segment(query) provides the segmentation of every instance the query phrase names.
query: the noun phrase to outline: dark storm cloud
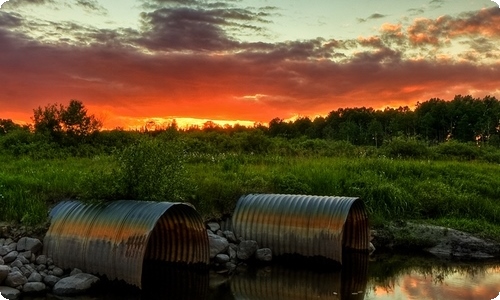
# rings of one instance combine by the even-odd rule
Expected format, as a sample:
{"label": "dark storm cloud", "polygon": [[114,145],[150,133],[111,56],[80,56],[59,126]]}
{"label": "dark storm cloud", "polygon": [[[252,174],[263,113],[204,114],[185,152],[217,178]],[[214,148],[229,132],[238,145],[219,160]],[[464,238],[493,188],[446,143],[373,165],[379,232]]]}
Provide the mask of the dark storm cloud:
{"label": "dark storm cloud", "polygon": [[144,21],[146,30],[143,35],[137,42],[151,50],[190,50],[197,51],[210,50],[214,51],[234,48],[237,42],[228,37],[222,26],[230,24],[227,20],[209,11],[186,8],[163,8],[150,13],[143,13],[142,17]]}
{"label": "dark storm cloud", "polygon": [[239,9],[235,8],[227,9],[196,9],[183,7],[181,8],[163,8],[147,13],[142,13],[141,15],[143,22],[144,33],[142,37],[137,40],[139,44],[151,50],[162,51],[175,50],[210,51],[232,50],[239,47],[239,42],[230,36],[231,31],[250,30],[257,32],[263,29],[258,24],[268,22],[265,18],[267,14],[260,12],[256,13],[247,9]]}

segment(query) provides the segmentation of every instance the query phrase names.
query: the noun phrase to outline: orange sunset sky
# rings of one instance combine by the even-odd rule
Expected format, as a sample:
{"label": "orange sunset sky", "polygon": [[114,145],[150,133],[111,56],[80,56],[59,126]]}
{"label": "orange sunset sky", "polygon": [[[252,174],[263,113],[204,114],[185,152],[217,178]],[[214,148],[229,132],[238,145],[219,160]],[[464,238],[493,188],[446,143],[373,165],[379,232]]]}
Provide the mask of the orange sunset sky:
{"label": "orange sunset sky", "polygon": [[415,0],[411,1],[365,0],[352,1],[342,0],[225,0],[10,0],[2,5],[0,12],[0,118],[13,120],[18,123],[30,123],[34,108],[52,103],[68,104],[70,99],[81,100],[90,112],[103,121],[106,128],[122,127],[126,129],[144,125],[149,119],[159,123],[174,119],[180,124],[200,124],[210,119],[221,124],[238,122],[243,125],[251,125],[255,122],[266,123],[276,117],[287,119],[299,116],[315,117],[339,108],[366,106],[376,108],[407,106],[414,108],[415,104],[435,97],[448,100],[459,94],[481,98],[487,95],[500,97],[500,8],[491,0]]}

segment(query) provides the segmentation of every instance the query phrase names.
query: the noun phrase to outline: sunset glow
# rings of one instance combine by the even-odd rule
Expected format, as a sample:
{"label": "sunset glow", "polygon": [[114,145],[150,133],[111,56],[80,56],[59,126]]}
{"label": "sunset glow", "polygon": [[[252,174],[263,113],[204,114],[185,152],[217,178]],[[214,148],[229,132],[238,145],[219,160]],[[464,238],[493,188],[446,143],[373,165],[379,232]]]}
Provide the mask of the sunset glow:
{"label": "sunset glow", "polygon": [[336,1],[314,0],[312,4],[298,1],[286,2],[275,0],[211,1],[183,0],[74,0],[9,0],[0,8],[0,118],[11,119],[18,123],[30,123],[34,108],[52,103],[67,104],[72,98],[82,101],[90,112],[102,120],[105,128],[134,129],[152,121],[160,125],[175,120],[180,127],[203,124],[208,121],[221,125],[267,123],[274,118],[288,119],[298,116],[314,117],[341,108],[366,106],[376,108],[407,106],[414,108],[415,104],[433,98],[452,99],[456,94],[500,97],[500,8],[493,1],[398,1]]}

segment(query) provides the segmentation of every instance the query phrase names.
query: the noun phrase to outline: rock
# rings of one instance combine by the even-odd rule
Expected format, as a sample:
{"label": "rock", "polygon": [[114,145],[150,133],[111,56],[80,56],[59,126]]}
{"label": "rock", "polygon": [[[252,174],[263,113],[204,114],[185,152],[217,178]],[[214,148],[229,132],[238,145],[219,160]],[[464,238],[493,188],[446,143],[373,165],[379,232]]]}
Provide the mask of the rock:
{"label": "rock", "polygon": [[230,261],[230,257],[226,254],[217,254],[215,257],[214,261],[220,264],[225,264]]}
{"label": "rock", "polygon": [[[229,248],[227,252],[231,260],[233,260],[237,258],[237,250],[234,249],[236,248],[231,247],[231,243]],[[233,243],[232,245],[234,245]]]}
{"label": "rock", "polygon": [[14,272],[9,273],[5,280],[4,284],[7,286],[12,287],[14,288],[24,284],[27,283],[27,279],[22,273],[18,271],[14,271]]}
{"label": "rock", "polygon": [[23,256],[18,254],[18,257],[17,255],[16,260],[18,260],[23,264],[29,264],[30,262],[27,258]]}
{"label": "rock", "polygon": [[14,259],[15,261],[18,255],[18,252],[17,251],[13,251],[11,252],[10,252],[6,255],[3,257],[4,262],[6,263],[10,263],[14,261]]}
{"label": "rock", "polygon": [[61,268],[57,267],[56,267],[54,268],[53,268],[52,272],[54,273],[51,273],[55,276],[60,277],[64,274],[64,272]]}
{"label": "rock", "polygon": [[36,270],[39,272],[41,272],[45,270],[46,270],[46,265],[42,264],[36,266]]}
{"label": "rock", "polygon": [[7,246],[1,246],[0,249],[0,256],[4,256],[10,252]]}
{"label": "rock", "polygon": [[[60,278],[56,276],[52,275],[47,275],[43,278],[43,282],[49,286],[51,287],[55,285],[59,280],[60,282]],[[42,274],[41,274],[42,276],[44,275]]]}
{"label": "rock", "polygon": [[268,262],[272,260],[272,253],[271,249],[267,248],[262,248],[257,250],[256,249],[255,256],[258,261]]}
{"label": "rock", "polygon": [[246,260],[252,257],[255,253],[258,248],[258,245],[256,241],[252,240],[246,240],[241,242],[238,246],[237,254],[237,258],[241,260]]}
{"label": "rock", "polygon": [[93,275],[85,273],[80,273],[75,275],[64,278],[60,280],[54,285],[53,292],[56,295],[63,296],[67,296],[80,294],[85,292],[90,289],[93,285],[99,281],[99,278]]}
{"label": "rock", "polygon": [[8,275],[10,271],[10,267],[5,265],[0,265],[0,286],[2,283]]}
{"label": "rock", "polygon": [[232,262],[227,262],[225,265],[226,269],[231,273],[232,272],[236,269],[237,265]]}
{"label": "rock", "polygon": [[235,235],[232,231],[225,231],[223,232],[227,240],[231,243],[237,243],[238,241],[238,240]]}
{"label": "rock", "polygon": [[209,230],[207,230],[209,240],[210,254],[210,258],[214,258],[217,254],[224,253],[226,252],[228,247],[229,247],[229,243],[226,238],[222,237],[219,236]]}
{"label": "rock", "polygon": [[27,259],[29,262],[30,258],[31,260],[32,252],[28,250],[29,251],[25,251],[19,252],[19,251],[18,249],[19,255],[18,253],[18,257],[23,257]]}
{"label": "rock", "polygon": [[71,271],[70,276],[71,276],[82,273],[82,270],[78,269],[79,268],[75,268]]}
{"label": "rock", "polygon": [[39,255],[36,259],[36,261],[35,259],[36,264],[40,265],[44,264],[43,265],[47,264],[47,257],[44,255]]}
{"label": "rock", "polygon": [[2,257],[0,257],[0,265],[4,265],[5,263]]}
{"label": "rock", "polygon": [[368,251],[369,249],[369,254],[372,254],[376,249],[372,242],[369,243],[369,247]]}
{"label": "rock", "polygon": [[20,268],[24,265],[20,260],[17,259],[13,261],[10,265],[11,267],[15,267]]}
{"label": "rock", "polygon": [[31,275],[32,271],[25,266],[24,265],[20,268],[19,268],[21,272],[23,275],[24,276],[27,278]]}
{"label": "rock", "polygon": [[34,238],[26,237],[22,237],[17,243],[17,251],[30,251],[34,253],[36,253],[42,248],[42,244],[40,240]]}
{"label": "rock", "polygon": [[4,246],[5,240],[5,238],[0,238],[0,247]]}
{"label": "rock", "polygon": [[42,282],[43,279],[41,274],[37,273],[38,272],[33,272],[28,278],[28,282]]}
{"label": "rock", "polygon": [[11,242],[8,244],[6,243],[4,247],[6,247],[7,251],[10,252],[15,251],[17,247],[17,244],[15,242]]}
{"label": "rock", "polygon": [[214,233],[215,233],[222,228],[220,226],[217,222],[210,222],[208,223],[207,224],[208,228]]}
{"label": "rock", "polygon": [[25,284],[24,285],[22,291],[22,292],[32,294],[38,294],[42,293],[46,291],[46,285],[42,282],[29,282]]}
{"label": "rock", "polygon": [[0,294],[5,298],[10,300],[14,300],[19,299],[21,292],[18,290],[17,289],[5,286],[0,286]]}

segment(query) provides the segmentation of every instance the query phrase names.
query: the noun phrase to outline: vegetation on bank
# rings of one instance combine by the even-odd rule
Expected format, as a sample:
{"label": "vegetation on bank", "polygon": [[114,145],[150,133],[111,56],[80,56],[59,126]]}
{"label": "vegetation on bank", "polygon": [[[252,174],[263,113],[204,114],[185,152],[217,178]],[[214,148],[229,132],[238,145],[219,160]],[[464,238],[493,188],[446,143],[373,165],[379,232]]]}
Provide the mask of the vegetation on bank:
{"label": "vegetation on bank", "polygon": [[[89,201],[109,201],[119,199],[136,199],[162,201],[185,201],[194,204],[205,219],[216,218],[232,212],[239,197],[249,193],[280,193],[351,196],[362,197],[369,211],[372,225],[381,226],[395,220],[415,220],[449,227],[500,240],[500,146],[493,137],[499,134],[499,129],[492,129],[487,121],[488,132],[477,140],[465,142],[451,137],[443,141],[405,134],[388,135],[381,133],[382,139],[370,145],[333,136],[314,138],[306,134],[290,135],[272,133],[273,126],[248,128],[238,126],[222,128],[213,125],[198,129],[180,130],[173,124],[160,129],[137,131],[114,130],[110,131],[99,131],[99,122],[87,114],[82,103],[72,101],[68,107],[51,105],[34,110],[38,126],[24,127],[2,120],[0,124],[0,212],[2,220],[34,225],[44,222],[52,204],[67,198]],[[494,105],[497,99],[487,98]]]}

